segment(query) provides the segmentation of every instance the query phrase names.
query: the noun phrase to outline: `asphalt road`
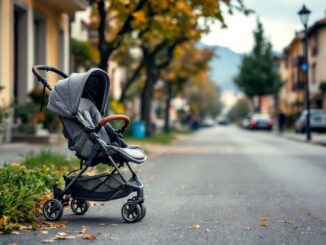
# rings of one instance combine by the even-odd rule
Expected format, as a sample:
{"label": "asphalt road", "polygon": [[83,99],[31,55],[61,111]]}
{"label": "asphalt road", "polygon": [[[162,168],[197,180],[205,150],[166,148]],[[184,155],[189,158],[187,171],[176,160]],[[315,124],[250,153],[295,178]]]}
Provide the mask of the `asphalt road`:
{"label": "asphalt road", "polygon": [[145,184],[147,214],[142,222],[134,224],[124,224],[119,212],[123,201],[120,200],[91,207],[88,213],[82,217],[73,215],[68,208],[62,218],[68,222],[68,227],[61,229],[53,229],[46,235],[42,235],[35,231],[24,231],[17,235],[7,235],[2,237],[3,245],[12,242],[19,244],[41,244],[42,239],[51,239],[58,231],[77,232],[85,225],[90,227],[86,233],[96,235],[96,240],[89,241],[79,238],[71,240],[56,241],[52,244],[326,244],[326,159],[325,148],[280,138],[272,134],[261,132],[250,132],[231,127],[217,127],[210,129],[205,129],[170,147],[170,153],[151,158],[137,169]]}

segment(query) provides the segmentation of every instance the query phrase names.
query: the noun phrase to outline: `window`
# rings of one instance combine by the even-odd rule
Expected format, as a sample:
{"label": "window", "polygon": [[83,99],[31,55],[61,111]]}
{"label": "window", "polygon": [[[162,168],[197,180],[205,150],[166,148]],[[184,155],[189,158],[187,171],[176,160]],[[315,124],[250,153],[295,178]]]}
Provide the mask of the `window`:
{"label": "window", "polygon": [[316,63],[313,63],[311,67],[311,80],[312,84],[316,84],[316,65],[317,67]]}

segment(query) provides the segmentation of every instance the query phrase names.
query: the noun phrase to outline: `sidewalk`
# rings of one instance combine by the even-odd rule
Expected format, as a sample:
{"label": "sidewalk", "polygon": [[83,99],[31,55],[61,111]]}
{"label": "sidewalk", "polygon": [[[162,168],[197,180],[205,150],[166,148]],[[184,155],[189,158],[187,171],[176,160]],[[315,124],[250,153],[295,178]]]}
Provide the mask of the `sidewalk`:
{"label": "sidewalk", "polygon": [[[282,137],[293,140],[304,142],[306,142],[306,134],[297,134],[293,132],[285,132],[280,136]],[[312,133],[311,136],[312,138],[311,143],[320,145],[325,146],[326,146],[326,134],[324,133],[325,134]]]}
{"label": "sidewalk", "polygon": [[25,155],[31,152],[37,152],[43,149],[50,149],[67,155],[71,155],[73,153],[67,148],[66,143],[62,144],[50,145],[45,144],[41,145],[42,144],[21,143],[10,143],[8,144],[1,144],[0,147],[0,165],[6,162],[13,162],[17,161],[22,160]]}

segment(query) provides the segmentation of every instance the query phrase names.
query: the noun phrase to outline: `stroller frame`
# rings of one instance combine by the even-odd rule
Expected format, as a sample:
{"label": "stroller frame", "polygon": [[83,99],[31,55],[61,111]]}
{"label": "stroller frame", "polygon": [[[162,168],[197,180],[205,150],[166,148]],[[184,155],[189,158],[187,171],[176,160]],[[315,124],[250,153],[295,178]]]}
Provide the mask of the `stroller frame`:
{"label": "stroller frame", "polygon": [[[52,221],[60,219],[63,213],[63,207],[68,206],[70,201],[72,211],[77,215],[81,215],[87,212],[89,205],[88,201],[108,201],[121,198],[126,197],[133,192],[137,192],[137,195],[128,200],[123,206],[121,212],[123,219],[127,222],[131,223],[139,221],[145,217],[146,209],[144,205],[144,194],[143,185],[136,174],[131,167],[128,161],[117,164],[113,159],[109,151],[100,138],[99,133],[101,127],[111,120],[124,120],[125,124],[120,129],[116,130],[120,138],[122,138],[124,131],[128,127],[130,120],[127,116],[119,115],[116,116],[112,115],[102,119],[95,128],[91,128],[84,124],[77,114],[72,117],[82,127],[85,132],[89,133],[89,137],[94,144],[94,149],[88,159],[84,159],[76,154],[77,157],[80,158],[80,169],[73,170],[66,175],[64,175],[65,181],[71,173],[79,171],[77,175],[70,179],[69,183],[66,182],[65,188],[62,191],[55,183],[53,186],[53,193],[54,199],[51,199],[46,202],[43,207],[43,213],[46,219]],[[114,169],[109,173],[107,173],[106,178],[91,189],[91,191],[95,190],[105,183],[108,178],[111,177],[115,179],[120,185],[112,195],[107,195],[106,197],[96,198],[86,198],[80,197],[76,198],[74,194],[71,192],[71,188],[83,175],[88,168],[97,164],[93,162],[100,149],[103,152],[108,161],[107,165],[111,165]],[[50,92],[52,88],[45,79],[38,71],[53,72],[64,78],[69,76],[56,68],[43,65],[37,65],[32,68],[32,72],[43,85],[43,93],[41,99],[41,111],[45,102],[44,97],[46,87]],[[123,166],[125,163],[132,175],[128,181],[119,168]],[[115,175],[119,176],[120,178],[115,177]]]}

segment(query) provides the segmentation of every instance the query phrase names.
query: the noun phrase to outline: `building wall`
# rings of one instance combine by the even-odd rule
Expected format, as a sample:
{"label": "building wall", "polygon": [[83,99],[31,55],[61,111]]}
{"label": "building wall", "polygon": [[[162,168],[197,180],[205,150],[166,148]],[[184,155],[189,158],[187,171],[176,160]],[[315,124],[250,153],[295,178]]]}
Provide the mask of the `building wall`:
{"label": "building wall", "polygon": [[[46,24],[45,43],[45,61],[46,65],[57,67],[62,67],[64,71],[69,72],[69,19],[67,14],[58,11],[51,7],[41,0],[0,0],[0,27],[1,31],[0,42],[0,82],[5,88],[0,95],[1,101],[7,104],[11,103],[14,99],[14,88],[15,80],[19,80],[20,86],[18,93],[19,101],[22,102],[26,101],[28,92],[34,87],[35,81],[31,69],[35,63],[34,30],[34,20],[37,11],[44,15]],[[14,32],[15,14],[15,6],[22,10],[25,16],[22,20],[18,22],[19,32],[18,34]],[[21,69],[15,73],[14,69],[15,59],[15,50],[19,59]],[[20,35],[19,41],[19,45],[23,45],[21,49],[16,49],[14,46],[15,35]],[[50,73],[48,77],[52,85],[55,81],[56,77]],[[18,74],[18,78],[14,79],[14,74]],[[59,44],[63,44],[61,48]]]}
{"label": "building wall", "polygon": [[317,35],[317,45],[318,51],[316,55],[312,54],[313,44],[315,41],[313,36],[309,38],[308,50],[309,58],[310,70],[309,75],[310,87],[310,91],[313,97],[318,95],[319,94],[320,94],[319,86],[322,81],[326,82],[326,27],[324,27],[316,31]]}

